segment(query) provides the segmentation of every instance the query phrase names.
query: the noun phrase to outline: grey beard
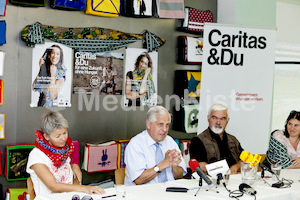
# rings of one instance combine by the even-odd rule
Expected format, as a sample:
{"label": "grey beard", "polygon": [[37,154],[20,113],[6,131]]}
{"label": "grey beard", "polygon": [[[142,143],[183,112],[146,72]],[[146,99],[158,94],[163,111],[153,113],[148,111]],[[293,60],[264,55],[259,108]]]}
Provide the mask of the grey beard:
{"label": "grey beard", "polygon": [[223,132],[223,128],[221,125],[221,128],[217,128],[216,126],[213,126],[212,129],[213,132],[217,134],[221,134]]}

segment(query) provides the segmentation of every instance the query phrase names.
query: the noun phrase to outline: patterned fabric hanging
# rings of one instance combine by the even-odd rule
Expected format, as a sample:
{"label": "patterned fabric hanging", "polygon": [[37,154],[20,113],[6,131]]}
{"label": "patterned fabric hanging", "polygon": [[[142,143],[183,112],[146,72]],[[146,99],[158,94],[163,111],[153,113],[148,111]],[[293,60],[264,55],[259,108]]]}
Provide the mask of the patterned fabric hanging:
{"label": "patterned fabric hanging", "polygon": [[142,40],[144,46],[149,52],[158,50],[165,42],[165,40],[146,30],[139,34],[129,33],[125,33],[117,30],[109,29],[98,27],[74,28],[61,27],[55,26],[44,25],[37,22],[35,24],[29,25],[24,28],[21,33],[21,38],[29,47],[33,47],[37,44],[41,44],[45,42],[45,39],[49,39],[56,42],[61,43],[74,49],[87,52],[103,52],[112,51],[126,46],[137,41]]}

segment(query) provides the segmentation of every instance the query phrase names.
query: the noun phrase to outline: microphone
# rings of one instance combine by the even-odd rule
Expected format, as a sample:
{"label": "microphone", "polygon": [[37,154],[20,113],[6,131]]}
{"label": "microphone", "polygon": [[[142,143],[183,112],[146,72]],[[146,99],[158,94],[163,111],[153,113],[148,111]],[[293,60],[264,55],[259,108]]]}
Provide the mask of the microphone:
{"label": "microphone", "polygon": [[259,163],[259,167],[260,166],[262,170],[266,170],[273,174],[275,174],[270,168],[261,163]]}
{"label": "microphone", "polygon": [[212,183],[212,182],[207,176],[201,169],[197,160],[195,159],[190,159],[189,164],[190,168],[194,171],[196,171],[199,176],[209,185],[213,184]]}
{"label": "microphone", "polygon": [[257,193],[252,187],[245,183],[243,183],[239,185],[239,189],[240,191],[249,195],[253,195],[253,196]]}
{"label": "microphone", "polygon": [[[217,176],[217,185],[221,184],[220,183],[221,180],[224,185],[225,183],[223,179],[222,173],[219,173],[215,176]],[[209,163],[213,163],[218,161],[219,160],[215,157],[212,157],[209,161]]]}
{"label": "microphone", "polygon": [[243,150],[241,154],[240,155],[240,159],[245,162],[249,162],[251,164],[249,164],[251,168],[255,167],[258,163],[259,165],[260,159],[261,161],[261,156],[257,154],[254,155],[254,156],[250,153],[246,151]]}
{"label": "microphone", "polygon": [[218,161],[219,160],[215,157],[212,157],[209,161],[209,163],[213,163]]}

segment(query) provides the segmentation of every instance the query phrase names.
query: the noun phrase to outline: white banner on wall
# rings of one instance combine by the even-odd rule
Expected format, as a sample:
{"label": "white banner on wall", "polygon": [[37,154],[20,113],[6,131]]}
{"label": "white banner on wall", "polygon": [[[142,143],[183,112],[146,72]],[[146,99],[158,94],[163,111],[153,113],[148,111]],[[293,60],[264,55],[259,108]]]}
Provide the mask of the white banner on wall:
{"label": "white banner on wall", "polygon": [[225,131],[237,137],[244,149],[252,153],[266,153],[268,146],[270,131],[270,123],[272,103],[274,64],[275,56],[276,30],[272,29],[268,29],[238,26],[210,23],[206,23],[204,30],[204,38],[202,72],[199,112],[198,135],[208,127],[207,115],[209,107],[213,104],[218,103],[225,104],[229,109],[229,115],[230,119]]}

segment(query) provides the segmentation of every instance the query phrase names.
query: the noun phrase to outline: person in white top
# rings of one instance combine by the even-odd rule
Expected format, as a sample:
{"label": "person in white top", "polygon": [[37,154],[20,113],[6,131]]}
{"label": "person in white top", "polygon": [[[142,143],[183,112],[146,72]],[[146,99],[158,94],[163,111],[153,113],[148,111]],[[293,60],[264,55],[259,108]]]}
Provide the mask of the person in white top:
{"label": "person in white top", "polygon": [[273,133],[273,137],[281,143],[287,148],[287,154],[290,156],[292,164],[289,168],[300,168],[300,112],[296,111],[291,111],[286,121],[285,128],[285,130],[278,130]]}
{"label": "person in white top", "polygon": [[[128,186],[132,185],[149,184],[170,181],[182,178],[186,173],[186,167],[177,144],[172,137],[168,135],[169,126],[171,121],[171,117],[168,111],[163,106],[154,106],[156,107],[151,107],[147,113],[146,125],[147,129],[132,138],[126,147],[125,152],[125,162],[126,166],[125,171],[125,185]],[[158,156],[156,153],[159,147],[161,150],[161,161],[156,160]]]}
{"label": "person in white top", "polygon": [[[104,189],[97,186],[87,186],[81,185],[82,176],[80,168],[77,164],[70,164],[71,161],[70,156],[74,150],[74,146],[72,140],[68,135],[68,121],[58,112],[50,112],[43,115],[40,122],[41,131],[37,130],[35,136],[38,138],[34,141],[36,146],[30,153],[28,159],[26,170],[29,173],[32,180],[35,193],[36,196],[43,194],[66,192],[82,192],[92,194],[94,193],[99,194],[105,193]],[[79,185],[73,185],[73,176],[77,178],[79,182]]]}

